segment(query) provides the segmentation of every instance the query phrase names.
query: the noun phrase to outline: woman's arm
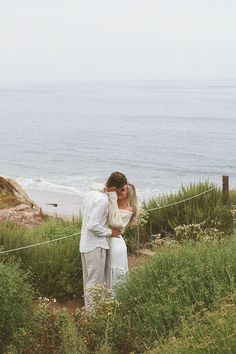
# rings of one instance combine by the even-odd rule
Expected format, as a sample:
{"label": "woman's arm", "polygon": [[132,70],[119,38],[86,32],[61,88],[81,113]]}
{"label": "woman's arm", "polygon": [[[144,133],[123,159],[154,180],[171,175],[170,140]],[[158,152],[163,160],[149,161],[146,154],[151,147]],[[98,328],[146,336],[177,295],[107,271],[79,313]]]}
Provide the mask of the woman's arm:
{"label": "woman's arm", "polygon": [[108,222],[111,227],[119,229],[121,232],[122,233],[123,233],[125,229],[118,207],[117,200],[117,196],[116,192],[108,192],[109,199],[109,203],[108,205],[109,209],[108,218]]}

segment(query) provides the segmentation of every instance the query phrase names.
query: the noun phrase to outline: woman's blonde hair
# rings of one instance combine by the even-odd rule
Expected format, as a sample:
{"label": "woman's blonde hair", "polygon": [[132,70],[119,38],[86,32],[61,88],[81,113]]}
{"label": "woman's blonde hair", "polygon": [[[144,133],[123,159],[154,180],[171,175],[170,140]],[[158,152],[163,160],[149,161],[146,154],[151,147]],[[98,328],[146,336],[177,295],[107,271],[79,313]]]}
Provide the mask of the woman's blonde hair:
{"label": "woman's blonde hair", "polygon": [[133,210],[133,214],[129,223],[129,225],[132,225],[137,223],[137,198],[135,186],[131,183],[129,183],[127,184],[128,188],[128,204]]}

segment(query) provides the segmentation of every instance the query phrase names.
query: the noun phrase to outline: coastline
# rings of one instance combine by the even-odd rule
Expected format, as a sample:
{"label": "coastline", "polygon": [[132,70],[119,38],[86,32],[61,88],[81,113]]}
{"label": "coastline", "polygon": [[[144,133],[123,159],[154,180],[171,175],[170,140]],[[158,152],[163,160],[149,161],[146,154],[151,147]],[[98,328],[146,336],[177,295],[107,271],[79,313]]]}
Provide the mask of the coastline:
{"label": "coastline", "polygon": [[[34,189],[26,189],[28,196],[41,208],[44,213],[54,216],[57,216],[66,218],[70,218],[79,216],[81,209],[83,197],[76,195],[64,193],[33,190]],[[58,206],[49,205],[51,204],[55,204]]]}

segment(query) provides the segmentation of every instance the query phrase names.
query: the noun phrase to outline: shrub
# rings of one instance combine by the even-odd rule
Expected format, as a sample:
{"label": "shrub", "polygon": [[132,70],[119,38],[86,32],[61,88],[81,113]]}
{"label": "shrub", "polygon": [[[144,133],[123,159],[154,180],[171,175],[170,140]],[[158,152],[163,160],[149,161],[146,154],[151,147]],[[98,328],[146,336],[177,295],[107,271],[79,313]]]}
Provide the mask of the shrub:
{"label": "shrub", "polygon": [[150,346],[162,335],[166,335],[180,324],[183,318],[189,318],[192,314],[196,313],[203,308],[211,309],[215,302],[227,293],[235,288],[236,260],[234,256],[236,243],[235,240],[225,240],[220,246],[216,243],[210,243],[200,242],[193,245],[189,243],[177,248],[162,249],[143,267],[131,272],[125,285],[117,289],[117,299],[122,305],[123,310],[125,314],[123,321],[124,332],[123,341],[128,340],[132,337],[133,344],[142,352],[146,347]]}
{"label": "shrub", "polygon": [[232,189],[234,190],[230,190],[229,193],[229,204],[232,205],[236,205],[236,189]]}
{"label": "shrub", "polygon": [[[125,240],[127,245],[128,252],[131,253],[135,252],[136,249],[140,247],[138,246],[141,245],[145,244],[148,237],[147,233],[146,232],[146,223],[147,225],[149,215],[143,207],[140,207],[139,210],[138,215],[138,219],[139,225],[135,224],[130,226],[125,230],[124,237]],[[138,233],[138,227],[139,229],[139,236]]]}
{"label": "shrub", "polygon": [[78,337],[75,325],[69,315],[63,310],[54,310],[51,306],[50,302],[43,300],[35,310],[32,317],[28,322],[28,324],[15,333],[12,342],[5,351],[5,354],[70,354],[85,353]]}
{"label": "shrub", "polygon": [[164,353],[168,354],[175,353],[189,354],[194,353],[221,353],[234,354],[236,351],[236,338],[235,333],[236,311],[235,301],[236,297],[234,292],[230,298],[225,300],[218,309],[214,309],[214,311],[206,311],[204,315],[200,314],[195,315],[189,322],[184,321],[178,334],[179,335],[173,335],[167,339],[163,339],[163,343],[158,345],[158,348],[148,352],[150,354],[160,354]]}
{"label": "shrub", "polygon": [[[166,234],[173,233],[175,227],[181,225],[198,224],[204,221],[208,227],[212,221],[216,222],[220,222],[220,231],[223,231],[227,233],[231,233],[233,229],[233,222],[230,210],[230,205],[226,205],[223,203],[222,192],[219,188],[217,188],[207,193],[181,203],[158,210],[150,211],[148,221],[146,228],[146,234],[159,233]],[[178,202],[199,194],[209,189],[214,187],[214,185],[207,182],[204,183],[192,184],[186,187],[182,186],[178,193],[174,193],[157,198],[153,198],[143,204],[146,210]]]}
{"label": "shrub", "polygon": [[89,310],[85,310],[85,308],[78,309],[76,316],[78,331],[80,337],[84,339],[88,353],[103,353],[105,352],[114,354],[119,347],[119,353],[122,353],[121,348],[123,344],[123,340],[122,340],[124,328],[122,322],[119,302],[111,296],[112,292],[100,285],[92,288],[90,292],[93,294],[93,308]]}
{"label": "shrub", "polygon": [[[7,254],[4,258],[9,260],[15,257],[20,259],[23,269],[31,268],[34,286],[41,295],[59,298],[75,295],[80,296],[82,293],[82,268],[79,250],[79,235],[63,240],[27,249],[22,250]],[[20,247],[55,239],[61,236],[72,234],[80,231],[81,224],[80,220],[66,221],[59,219],[53,219],[44,223],[36,229],[32,230],[17,226],[12,223],[0,224],[0,244],[3,250]]]}
{"label": "shrub", "polygon": [[6,264],[0,263],[0,332],[0,352],[4,345],[11,337],[14,331],[27,322],[32,309],[33,295],[32,289],[28,282],[29,278],[29,273],[22,271],[17,263]]}
{"label": "shrub", "polygon": [[185,225],[179,226],[175,228],[175,239],[179,242],[181,243],[187,240],[197,241],[204,240],[216,241],[221,242],[225,234],[217,228],[218,226],[219,225],[215,225],[215,227],[205,227],[205,225],[196,224],[192,224],[190,225]]}

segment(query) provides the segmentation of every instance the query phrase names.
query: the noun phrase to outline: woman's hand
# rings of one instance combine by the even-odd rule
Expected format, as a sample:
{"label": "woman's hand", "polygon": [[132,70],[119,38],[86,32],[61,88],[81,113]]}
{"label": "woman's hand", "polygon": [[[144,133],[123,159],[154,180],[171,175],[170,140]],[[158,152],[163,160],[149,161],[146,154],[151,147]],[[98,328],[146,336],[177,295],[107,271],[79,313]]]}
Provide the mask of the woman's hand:
{"label": "woman's hand", "polygon": [[106,187],[107,192],[117,192],[117,188],[115,187]]}

